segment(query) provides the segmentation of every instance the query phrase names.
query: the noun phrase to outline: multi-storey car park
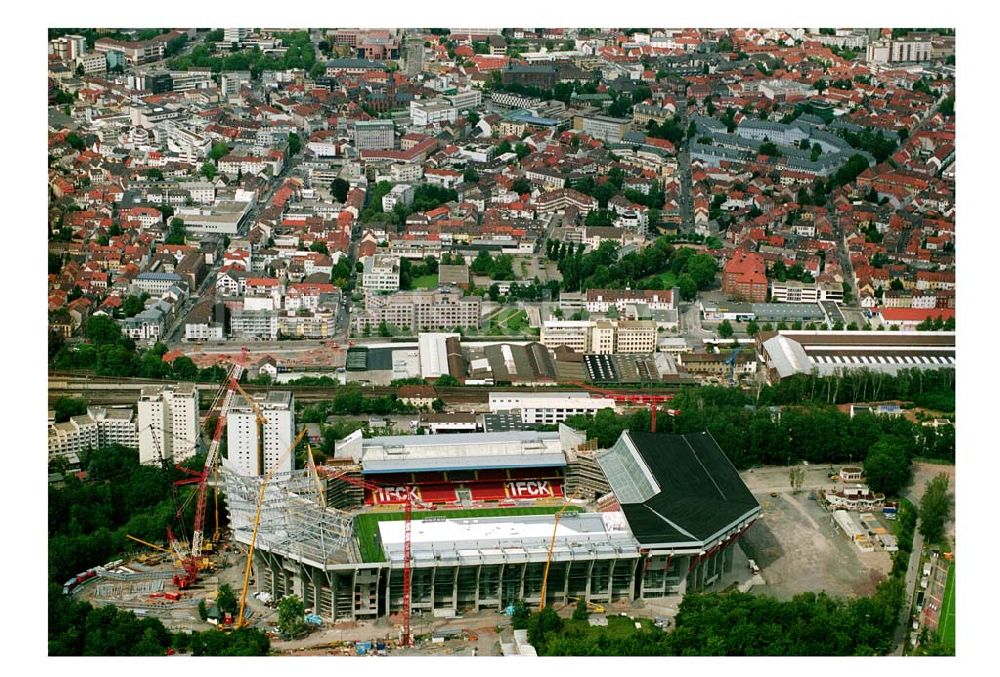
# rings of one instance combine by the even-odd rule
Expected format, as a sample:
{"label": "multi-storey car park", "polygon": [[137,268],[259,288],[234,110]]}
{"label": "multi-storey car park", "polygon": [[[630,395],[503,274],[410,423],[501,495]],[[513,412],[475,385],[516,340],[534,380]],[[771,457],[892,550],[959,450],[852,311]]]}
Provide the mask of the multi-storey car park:
{"label": "multi-storey car park", "polygon": [[[402,506],[409,495],[432,509],[415,507],[411,524],[411,607],[414,612],[444,614],[504,608],[516,600],[539,604],[550,541],[554,537],[545,603],[567,603],[572,596],[596,603],[660,598],[705,588],[733,569],[733,545],[760,514],[759,506],[708,432],[669,436],[625,431],[611,449],[598,451],[581,434],[563,425],[558,432],[519,431],[496,433],[407,436],[365,439],[356,433],[339,443],[332,463],[339,474],[353,475],[355,484],[301,470],[274,476],[265,492],[254,558],[256,588],[279,597],[297,593],[324,618],[334,621],[376,619],[403,610],[404,535]],[[227,505],[236,542],[250,544],[261,479],[226,472]],[[569,501],[573,506],[557,521],[554,514]],[[357,479],[374,488],[357,487]]]}

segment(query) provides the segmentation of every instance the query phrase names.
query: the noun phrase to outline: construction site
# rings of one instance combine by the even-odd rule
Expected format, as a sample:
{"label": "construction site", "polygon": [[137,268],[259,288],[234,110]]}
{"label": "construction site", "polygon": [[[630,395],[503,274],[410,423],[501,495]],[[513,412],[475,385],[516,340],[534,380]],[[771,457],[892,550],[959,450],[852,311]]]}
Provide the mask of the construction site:
{"label": "construction site", "polygon": [[[243,362],[233,365],[208,414],[218,420],[202,469],[179,483],[195,484],[178,516],[195,503],[190,539],[180,539],[168,528],[166,547],[134,539],[146,551],[134,560],[112,562],[74,577],[63,590],[98,605],[111,604],[161,618],[170,628],[202,629],[207,621],[224,628],[251,625],[273,630],[271,605],[291,594],[303,599],[307,620],[315,625],[382,625],[401,647],[413,645],[412,618],[455,619],[469,614],[500,614],[519,601],[537,608],[570,605],[581,599],[591,605],[632,605],[658,601],[676,604],[686,592],[728,583],[743,568],[734,546],[761,513],[759,505],[709,433],[665,436],[626,430],[610,449],[600,450],[582,433],[560,423],[557,430],[364,437],[360,430],[337,442],[334,455],[319,466],[306,443],[306,467],[288,471],[286,460],[303,443],[304,427],[279,458],[260,452],[261,475],[247,475],[221,453],[222,432],[235,399],[254,408],[262,448],[268,413],[239,385]],[[238,599],[237,613],[212,613],[221,583],[230,584]],[[217,510],[228,517],[228,533],[206,533],[205,526],[213,487]]]}

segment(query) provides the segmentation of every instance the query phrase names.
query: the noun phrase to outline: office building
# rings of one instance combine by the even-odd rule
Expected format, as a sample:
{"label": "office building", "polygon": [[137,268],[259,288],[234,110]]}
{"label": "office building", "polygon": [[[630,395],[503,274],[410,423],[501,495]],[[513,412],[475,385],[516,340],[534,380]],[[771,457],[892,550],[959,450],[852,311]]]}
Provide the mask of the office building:
{"label": "office building", "polygon": [[400,285],[399,276],[399,259],[390,255],[377,254],[372,256],[365,257],[363,265],[362,286],[366,292],[393,292],[398,290]]}
{"label": "office building", "polygon": [[415,332],[441,329],[450,330],[456,328],[480,328],[481,300],[478,296],[464,297],[460,288],[398,292],[388,295],[369,295],[366,299],[366,310],[356,317],[356,328],[358,332],[377,330],[383,321],[397,329]]}
{"label": "office building", "polygon": [[615,401],[609,398],[592,397],[588,392],[561,392],[557,394],[537,393],[491,392],[489,396],[490,413],[519,414],[523,422],[529,424],[552,424],[564,422],[568,417],[578,415],[593,415],[603,409],[615,409]]}
{"label": "office building", "polygon": [[389,150],[394,148],[394,123],[390,120],[372,120],[368,121],[359,121],[355,123],[354,132],[355,147],[359,150]]}

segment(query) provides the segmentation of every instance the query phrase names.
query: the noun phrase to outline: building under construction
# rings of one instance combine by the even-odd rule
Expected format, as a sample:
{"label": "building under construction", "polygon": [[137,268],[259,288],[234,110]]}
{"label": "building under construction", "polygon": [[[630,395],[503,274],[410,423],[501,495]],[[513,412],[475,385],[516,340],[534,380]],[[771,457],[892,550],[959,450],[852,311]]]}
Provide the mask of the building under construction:
{"label": "building under construction", "polygon": [[[733,545],[760,514],[760,507],[708,432],[680,435],[624,432],[610,450],[598,451],[579,433],[563,425],[558,432],[519,432],[344,439],[335,455],[339,479],[306,469],[275,476],[265,490],[255,550],[255,587],[277,598],[296,593],[322,617],[333,621],[374,619],[403,610],[405,533],[402,506],[408,498],[426,506],[416,508],[410,526],[411,611],[441,615],[503,608],[517,600],[538,605],[547,561],[551,557],[545,603],[568,603],[572,596],[596,603],[658,598],[706,587],[733,568]],[[227,503],[235,540],[250,544],[262,480],[226,472]],[[569,501],[577,511],[553,514]]]}

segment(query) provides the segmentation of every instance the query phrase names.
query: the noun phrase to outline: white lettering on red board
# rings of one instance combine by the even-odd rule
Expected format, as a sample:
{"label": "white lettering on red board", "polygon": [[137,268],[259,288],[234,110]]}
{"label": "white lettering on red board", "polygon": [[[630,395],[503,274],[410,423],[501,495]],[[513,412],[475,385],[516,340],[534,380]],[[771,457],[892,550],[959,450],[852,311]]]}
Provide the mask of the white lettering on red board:
{"label": "white lettering on red board", "polygon": [[511,481],[506,483],[508,494],[511,498],[553,496],[554,492],[548,480],[529,480],[525,481]]}
{"label": "white lettering on red board", "polygon": [[380,503],[388,503],[405,502],[408,500],[420,501],[420,497],[416,487],[394,486],[396,487],[380,487],[374,490],[376,501]]}

